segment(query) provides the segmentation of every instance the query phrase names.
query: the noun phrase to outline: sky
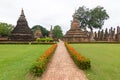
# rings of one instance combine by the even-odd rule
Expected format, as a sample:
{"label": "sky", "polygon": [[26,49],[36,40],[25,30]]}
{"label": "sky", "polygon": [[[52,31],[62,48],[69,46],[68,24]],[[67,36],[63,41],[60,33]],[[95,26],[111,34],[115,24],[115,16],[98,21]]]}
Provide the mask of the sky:
{"label": "sky", "polygon": [[34,26],[35,25],[40,25],[44,27],[49,30],[50,30],[50,26],[60,25],[62,29],[64,34],[70,29],[71,21],[73,19],[72,16],[74,13],[79,7],[84,5],[86,7],[91,9],[96,7],[97,6],[101,6],[105,8],[107,12],[110,17],[108,20],[106,20],[103,26],[103,28],[106,28],[115,27],[115,28],[120,25],[120,4],[120,0],[0,0],[0,22],[3,22],[11,24],[16,25],[16,23],[20,15],[22,7],[24,10],[24,12],[30,28]]}

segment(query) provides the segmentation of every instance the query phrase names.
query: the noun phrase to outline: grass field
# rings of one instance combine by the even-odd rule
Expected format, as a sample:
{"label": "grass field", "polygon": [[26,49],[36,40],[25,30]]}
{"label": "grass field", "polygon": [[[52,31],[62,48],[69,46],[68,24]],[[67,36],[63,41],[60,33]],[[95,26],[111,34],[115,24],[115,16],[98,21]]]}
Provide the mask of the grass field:
{"label": "grass field", "polygon": [[90,58],[92,67],[90,68],[92,69],[88,70],[85,71],[87,76],[89,79],[90,80],[120,80],[120,44],[70,44],[79,52],[81,52],[81,54],[89,58]]}
{"label": "grass field", "polygon": [[28,80],[30,79],[26,78],[27,73],[28,75],[29,69],[34,61],[46,50],[52,45],[0,45],[0,80]]}

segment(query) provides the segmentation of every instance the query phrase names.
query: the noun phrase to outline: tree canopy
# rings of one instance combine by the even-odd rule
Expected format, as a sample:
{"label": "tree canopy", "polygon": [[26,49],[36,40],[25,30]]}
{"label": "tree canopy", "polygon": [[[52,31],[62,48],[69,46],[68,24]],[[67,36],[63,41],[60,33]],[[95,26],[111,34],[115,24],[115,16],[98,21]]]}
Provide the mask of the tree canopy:
{"label": "tree canopy", "polygon": [[55,38],[59,38],[58,39],[63,37],[63,35],[62,31],[61,26],[57,25],[55,27],[54,25],[53,33]]}
{"label": "tree canopy", "polygon": [[37,30],[40,29],[42,34],[44,37],[49,35],[49,31],[47,29],[40,25],[37,25],[33,26],[31,30],[32,30],[33,34],[34,32],[35,31]]}
{"label": "tree canopy", "polygon": [[104,21],[108,19],[109,17],[109,16],[104,8],[100,6],[98,6],[92,9],[87,8],[83,6],[82,7],[78,7],[80,8],[76,11],[75,15],[79,18],[77,19],[79,20],[81,24],[81,28],[84,29],[89,28],[92,32],[93,28],[97,29],[97,28],[101,29],[104,24]]}
{"label": "tree canopy", "polygon": [[5,37],[9,36],[14,27],[13,25],[5,23],[0,22],[0,36]]}

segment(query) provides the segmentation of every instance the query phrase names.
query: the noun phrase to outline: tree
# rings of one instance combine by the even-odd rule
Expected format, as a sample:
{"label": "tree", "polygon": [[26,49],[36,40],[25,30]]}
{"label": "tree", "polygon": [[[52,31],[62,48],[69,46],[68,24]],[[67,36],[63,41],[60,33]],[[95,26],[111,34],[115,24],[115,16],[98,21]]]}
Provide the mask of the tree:
{"label": "tree", "polygon": [[33,34],[35,30],[36,31],[38,29],[40,29],[42,33],[42,34],[44,37],[49,35],[49,31],[45,28],[39,25],[34,25],[36,26],[33,26],[31,30],[32,30]]}
{"label": "tree", "polygon": [[59,38],[58,39],[63,37],[63,35],[61,27],[59,25],[55,25],[57,26],[54,26],[53,33],[55,38]]}
{"label": "tree", "polygon": [[0,22],[0,36],[4,37],[8,37],[13,29],[15,27],[13,25],[5,23]]}
{"label": "tree", "polygon": [[104,8],[100,6],[95,7],[97,8],[91,9],[85,8],[83,5],[83,7],[79,7],[79,8],[75,14],[77,16],[81,23],[81,28],[86,28],[84,29],[89,28],[92,32],[93,28],[97,29],[97,28],[101,29],[104,24],[104,21],[108,19],[109,17],[109,16]]}
{"label": "tree", "polygon": [[98,6],[95,8],[90,10],[90,12],[91,16],[89,21],[88,24],[88,26],[89,24],[88,29],[89,27],[92,32],[93,28],[97,28],[101,29],[104,24],[104,21],[108,19],[109,17],[106,11],[103,7]]}
{"label": "tree", "polygon": [[84,6],[80,7],[79,7],[77,11],[76,13],[75,11],[75,16],[77,17],[81,24],[80,28],[84,29],[85,31],[86,29],[87,23],[89,20],[89,15],[90,17],[89,10],[89,9]]}

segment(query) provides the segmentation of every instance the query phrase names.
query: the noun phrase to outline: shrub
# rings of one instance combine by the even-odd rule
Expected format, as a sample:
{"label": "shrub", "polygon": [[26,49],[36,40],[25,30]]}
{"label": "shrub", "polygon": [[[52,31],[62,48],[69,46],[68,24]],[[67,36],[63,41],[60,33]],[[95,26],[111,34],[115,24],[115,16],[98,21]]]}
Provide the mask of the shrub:
{"label": "shrub", "polygon": [[57,44],[55,44],[46,51],[45,52],[45,53],[36,60],[35,63],[34,62],[31,68],[30,71],[34,76],[41,76],[44,71],[45,71],[47,67],[47,63],[48,63],[55,50],[57,46]]}
{"label": "shrub", "polygon": [[36,38],[36,41],[39,42],[40,42],[41,39],[40,38]]}
{"label": "shrub", "polygon": [[91,60],[83,56],[79,53],[71,46],[66,43],[65,44],[65,45],[67,49],[70,54],[70,55],[77,66],[81,69],[89,69],[91,66],[90,61]]}
{"label": "shrub", "polygon": [[53,39],[51,38],[45,38],[45,41],[48,42],[53,42]]}
{"label": "shrub", "polygon": [[53,42],[55,41],[51,38],[47,38],[49,37],[45,38],[36,38],[36,41],[39,42]]}

